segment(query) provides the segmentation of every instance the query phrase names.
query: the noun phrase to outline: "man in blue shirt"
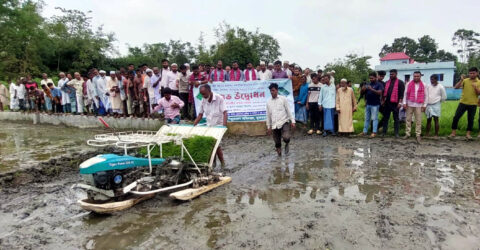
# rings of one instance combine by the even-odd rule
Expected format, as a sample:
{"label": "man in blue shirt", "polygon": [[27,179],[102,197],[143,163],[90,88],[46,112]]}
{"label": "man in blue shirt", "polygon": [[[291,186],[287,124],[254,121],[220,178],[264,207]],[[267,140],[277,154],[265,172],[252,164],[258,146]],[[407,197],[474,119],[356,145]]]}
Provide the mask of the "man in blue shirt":
{"label": "man in blue shirt", "polygon": [[324,75],[322,78],[323,87],[321,88],[318,101],[319,110],[324,112],[323,113],[324,130],[323,137],[327,136],[327,132],[329,132],[333,135],[335,135],[334,119],[336,102],[336,88],[334,84],[331,84],[329,75]]}
{"label": "man in blue shirt", "polygon": [[368,132],[370,124],[370,120],[373,120],[373,126],[372,133],[370,137],[373,138],[376,136],[378,127],[378,115],[380,104],[381,104],[380,99],[383,92],[384,87],[381,83],[377,81],[377,76],[376,72],[369,73],[369,78],[370,82],[364,86],[362,88],[361,92],[365,94],[366,103],[364,127],[362,135],[366,135]]}
{"label": "man in blue shirt", "polygon": [[47,83],[47,87],[50,89],[52,97],[53,97],[52,104],[52,108],[54,113],[61,113],[63,112],[63,108],[61,103],[62,95],[61,91],[52,84],[54,83]]}

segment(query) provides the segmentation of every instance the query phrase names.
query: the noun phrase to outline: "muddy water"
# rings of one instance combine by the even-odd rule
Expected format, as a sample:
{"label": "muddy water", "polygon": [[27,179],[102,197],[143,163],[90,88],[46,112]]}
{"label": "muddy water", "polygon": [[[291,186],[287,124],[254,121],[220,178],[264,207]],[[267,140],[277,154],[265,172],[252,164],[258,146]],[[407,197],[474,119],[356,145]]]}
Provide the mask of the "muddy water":
{"label": "muddy water", "polygon": [[104,130],[92,129],[85,129],[69,128],[61,126],[36,126],[29,123],[12,123],[0,121],[0,173],[20,169],[27,168],[34,165],[39,162],[47,160],[73,152],[92,150],[86,144],[86,138],[93,137],[94,134],[102,132]]}
{"label": "muddy water", "polygon": [[27,184],[23,186],[4,188],[0,200],[1,213],[0,248],[91,249],[179,249],[236,248],[279,249],[285,248],[304,249],[478,249],[480,245],[480,170],[477,164],[479,157],[475,154],[480,148],[477,142],[426,141],[420,147],[410,141],[351,138],[330,138],[308,137],[297,135],[292,142],[290,154],[281,158],[275,157],[271,140],[267,138],[228,137],[224,139],[224,149],[228,163],[226,173],[233,178],[233,182],[210,192],[190,202],[181,203],[169,200],[167,196],[158,196],[129,210],[109,216],[99,216],[82,211],[74,202],[84,194],[72,191],[68,187],[79,179],[75,171],[65,171],[49,182]]}

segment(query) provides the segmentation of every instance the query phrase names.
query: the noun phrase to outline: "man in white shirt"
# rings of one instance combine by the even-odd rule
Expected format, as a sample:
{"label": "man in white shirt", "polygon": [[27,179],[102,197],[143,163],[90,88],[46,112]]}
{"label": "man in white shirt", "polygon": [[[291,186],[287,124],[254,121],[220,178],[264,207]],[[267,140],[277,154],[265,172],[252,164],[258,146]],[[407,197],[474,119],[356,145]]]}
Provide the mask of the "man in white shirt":
{"label": "man in white shirt", "polygon": [[[209,84],[204,84],[200,86],[199,91],[203,98],[202,102],[199,108],[199,114],[193,123],[195,127],[202,119],[205,115],[207,122],[207,126],[227,126],[227,121],[228,115],[224,99],[221,95],[212,92]],[[219,146],[216,153],[221,163],[224,168],[225,164],[222,148]]]}
{"label": "man in white shirt", "polygon": [[175,63],[174,62],[171,66],[171,71],[168,72],[167,77],[167,86],[165,86],[169,88],[172,90],[172,94],[178,97],[179,96],[178,83],[178,65]]}
{"label": "man in white shirt", "polygon": [[284,61],[283,64],[283,70],[287,73],[288,77],[291,77],[292,76],[292,72],[289,68],[290,64],[289,66],[289,61]]}
{"label": "man in white shirt", "polygon": [[98,94],[104,106],[105,110],[106,114],[110,108],[110,102],[108,94],[107,85],[108,79],[106,76],[106,71],[102,70],[99,71],[99,76],[95,78],[94,79],[96,87],[97,85]]}
{"label": "man in white shirt", "polygon": [[19,102],[18,98],[16,94],[17,92],[17,88],[16,84],[12,81],[9,86],[10,100],[10,104],[9,109],[12,110],[18,110],[19,106]]}
{"label": "man in white shirt", "polygon": [[70,87],[71,86],[74,87],[76,91],[76,109],[75,109],[77,114],[83,114],[84,110],[83,93],[83,83],[84,83],[83,79],[79,73],[80,72],[75,72],[74,75],[74,79],[73,79],[68,83]]}
{"label": "man in white shirt", "polygon": [[161,92],[160,84],[162,77],[160,73],[160,71],[158,67],[153,67],[153,73],[150,79],[151,84],[154,89],[154,96],[155,100],[154,103],[156,104],[161,99],[161,95],[160,90]]}
{"label": "man in white shirt", "polygon": [[155,98],[155,89],[153,86],[152,80],[153,74],[153,70],[149,69],[146,69],[146,75],[144,79],[144,83],[143,87],[147,90],[149,102],[150,114],[152,114],[155,103],[156,105]]}
{"label": "man in white shirt", "polygon": [[410,136],[412,117],[414,114],[416,126],[415,129],[417,143],[420,144],[421,142],[421,134],[422,116],[422,112],[425,112],[426,106],[426,97],[428,96],[427,89],[421,80],[421,71],[415,71],[413,75],[413,81],[412,81],[406,85],[404,94],[403,103],[403,107],[406,112],[406,129],[405,131],[406,135],[402,138],[407,140]]}
{"label": "man in white shirt", "polygon": [[49,82],[53,84],[54,84],[53,80],[50,78],[47,77],[49,76],[45,73],[43,73],[42,76],[41,85],[43,85],[47,86]]}
{"label": "man in white shirt", "polygon": [[256,77],[260,80],[268,80],[272,79],[272,72],[266,68],[266,63],[262,61],[260,63],[260,71],[258,71],[258,76]]}
{"label": "man in white shirt", "polygon": [[439,118],[441,114],[441,103],[446,101],[447,97],[445,89],[443,85],[438,83],[438,75],[435,74],[430,77],[431,84],[426,86],[426,104],[427,104],[425,112],[427,119],[426,132],[425,134],[428,138],[430,130],[432,119],[433,118],[435,122],[435,138],[438,138],[439,128]]}
{"label": "man in white shirt", "polygon": [[69,81],[64,72],[60,72],[59,74],[59,78],[60,78],[57,85],[59,89],[61,89],[62,98],[61,99],[61,104],[63,108],[63,111],[64,113],[71,112],[69,93],[66,92],[64,87],[65,84]]}
{"label": "man in white shirt", "polygon": [[334,75],[335,77],[335,71],[333,70],[329,72],[330,78],[330,83],[331,85],[335,85],[335,80]]}
{"label": "man in white shirt", "polygon": [[295,129],[295,119],[292,114],[290,110],[289,104],[287,99],[283,96],[278,95],[278,84],[272,83],[269,87],[272,98],[267,102],[267,117],[266,122],[268,135],[273,135],[275,146],[278,156],[281,156],[281,140],[285,141],[285,154],[289,153],[289,144],[291,136],[291,129]]}
{"label": "man in white shirt", "polygon": [[[169,66],[169,62],[167,59],[163,59],[162,62],[161,76],[160,85],[160,93],[162,97],[163,95],[163,89],[167,87],[168,87],[168,74],[170,71]],[[158,102],[161,98],[156,101]]]}

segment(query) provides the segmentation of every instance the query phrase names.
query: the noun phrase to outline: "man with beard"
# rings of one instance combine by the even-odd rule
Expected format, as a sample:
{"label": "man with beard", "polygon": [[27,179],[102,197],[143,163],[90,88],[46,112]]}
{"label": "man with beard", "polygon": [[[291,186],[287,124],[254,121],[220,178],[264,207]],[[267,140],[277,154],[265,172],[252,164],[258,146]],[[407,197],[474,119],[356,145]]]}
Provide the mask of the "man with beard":
{"label": "man with beard", "polygon": [[258,74],[257,78],[260,80],[268,80],[272,79],[272,72],[266,68],[266,63],[262,61],[261,60],[259,67],[260,65],[260,71],[257,72]]}
{"label": "man with beard", "polygon": [[[393,112],[394,128],[395,137],[399,138],[399,110],[404,98],[404,94],[405,86],[404,82],[397,78],[397,70],[393,68],[390,72],[390,77],[388,81],[384,84],[385,86],[382,97],[383,109],[383,118],[379,124],[383,127],[383,135],[385,136],[387,134],[389,119],[390,121],[390,116]],[[384,81],[378,81],[381,83]],[[382,80],[384,78],[379,78]]]}
{"label": "man with beard", "polygon": [[244,73],[239,69],[239,66],[237,61],[234,61],[232,64],[232,70],[230,71],[229,80],[232,81],[244,81],[245,77]]}
{"label": "man with beard", "polygon": [[253,68],[253,64],[250,62],[248,62],[247,65],[247,67],[244,72],[245,77],[245,81],[253,81],[257,80],[257,73],[255,69]]}
{"label": "man with beard", "polygon": [[178,97],[179,96],[178,85],[178,65],[175,63],[174,62],[171,66],[171,70],[167,75],[167,85],[166,87],[170,88],[172,92],[172,94]]}
{"label": "man with beard", "polygon": [[229,76],[226,71],[226,70],[223,69],[223,63],[220,59],[217,63],[217,67],[210,73],[210,82],[222,82],[227,81],[229,80]]}

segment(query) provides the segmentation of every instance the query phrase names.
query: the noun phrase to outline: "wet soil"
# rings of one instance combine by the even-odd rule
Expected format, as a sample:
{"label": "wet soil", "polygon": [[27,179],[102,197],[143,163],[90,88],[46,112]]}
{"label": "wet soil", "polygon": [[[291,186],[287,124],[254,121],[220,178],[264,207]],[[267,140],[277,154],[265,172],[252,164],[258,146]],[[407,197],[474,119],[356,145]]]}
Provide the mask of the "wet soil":
{"label": "wet soil", "polygon": [[[353,249],[480,249],[480,190],[479,143],[473,142],[438,140],[424,140],[422,145],[415,144],[413,140],[376,139],[306,136],[297,133],[291,144],[289,155],[276,157],[271,138],[226,136],[222,143],[228,164],[226,169],[217,169],[234,178],[232,182],[189,202],[174,202],[165,195],[159,195],[128,210],[107,216],[102,216],[82,211],[75,202],[86,195],[70,189],[71,185],[80,180],[76,163],[59,158],[62,169],[38,180],[33,175],[16,181],[18,176],[3,184],[0,197],[0,248],[53,249],[195,249],[221,248],[234,249]],[[81,154],[74,159],[81,160],[90,156]]]}

